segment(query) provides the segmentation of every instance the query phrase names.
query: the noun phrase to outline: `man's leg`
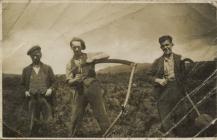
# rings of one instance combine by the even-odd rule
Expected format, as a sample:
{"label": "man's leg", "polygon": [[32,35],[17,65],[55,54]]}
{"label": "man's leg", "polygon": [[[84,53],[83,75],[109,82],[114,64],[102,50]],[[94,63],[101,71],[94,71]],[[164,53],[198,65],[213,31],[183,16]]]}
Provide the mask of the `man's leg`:
{"label": "man's leg", "polygon": [[86,89],[87,94],[88,98],[89,101],[93,110],[95,117],[97,120],[103,133],[105,132],[108,127],[109,127],[110,123],[105,107],[103,96],[103,95],[101,87],[100,87],[98,82],[96,82],[98,81],[94,82],[87,88]]}
{"label": "man's leg", "polygon": [[173,119],[172,115],[169,115],[167,118],[167,116],[171,110],[170,109],[169,104],[168,106],[168,102],[165,102],[161,101],[157,103],[158,110],[161,120],[162,126],[165,132],[169,130],[173,125],[174,120]]}
{"label": "man's leg", "polygon": [[69,136],[73,136],[71,137],[75,136],[77,126],[78,126],[83,117],[84,112],[88,102],[87,103],[87,99],[86,101],[83,93],[78,93],[78,91],[76,91],[74,98],[72,101],[71,106],[72,110],[71,115],[72,113],[71,118],[71,125],[69,127],[70,132],[68,133],[70,133]]}
{"label": "man's leg", "polygon": [[30,120],[30,129],[29,127],[30,132],[30,136],[34,135],[33,134],[33,129],[34,121],[35,117],[34,119],[35,115],[35,101],[32,97],[29,101],[28,105],[28,109]]}
{"label": "man's leg", "polygon": [[40,108],[42,115],[43,119],[41,124],[41,128],[43,136],[49,136],[48,133],[49,135],[48,124],[50,120],[51,120],[52,116],[51,106],[50,105],[44,97],[41,97],[40,100]]}
{"label": "man's leg", "polygon": [[40,104],[43,117],[43,120],[46,121],[47,121],[51,120],[52,116],[52,112],[50,104],[49,104],[45,98],[41,97],[41,106]]}
{"label": "man's leg", "polygon": [[37,109],[37,105],[38,101],[33,97],[32,96],[29,102],[29,108],[30,124],[30,136],[37,136],[38,134],[38,128],[39,130],[38,122],[40,118],[40,113],[38,107]]}
{"label": "man's leg", "polygon": [[[174,112],[170,113],[172,114],[167,117],[167,115],[168,115],[179,100],[183,97],[180,90],[177,87],[176,83],[168,83],[168,84],[166,88],[162,93],[162,95],[158,102],[158,109],[160,116],[162,123],[162,125],[165,131],[167,131],[172,127],[175,122],[174,121]],[[165,119],[166,117],[168,118],[166,119]]]}

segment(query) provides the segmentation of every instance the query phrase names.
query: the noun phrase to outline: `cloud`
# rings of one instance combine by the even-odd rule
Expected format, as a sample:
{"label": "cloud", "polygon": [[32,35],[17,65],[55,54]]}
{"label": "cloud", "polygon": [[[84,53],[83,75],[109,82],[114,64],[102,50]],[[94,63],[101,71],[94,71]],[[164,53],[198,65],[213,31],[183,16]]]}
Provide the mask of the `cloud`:
{"label": "cloud", "polygon": [[[195,5],[189,4],[103,4],[83,4],[79,3],[75,4],[37,4],[31,3],[17,22],[13,29],[3,41],[3,72],[10,73],[21,73],[23,67],[31,63],[30,59],[26,54],[27,50],[33,45],[39,44],[42,48],[43,57],[42,60],[53,67],[55,73],[65,73],[65,66],[73,55],[70,49],[69,44],[70,39],[74,36],[79,36],[84,39],[87,45],[85,52],[98,52],[102,51],[107,53],[113,58],[125,59],[141,63],[146,62],[152,62],[163,53],[159,50],[158,37],[164,34],[171,34],[174,38],[175,47],[174,48],[175,52],[182,54],[187,57],[191,57],[196,60],[212,60],[216,54],[216,45],[207,43],[214,38],[213,34],[202,36],[216,26],[212,20],[207,20],[203,13],[211,13],[207,19],[215,18],[213,11],[208,4]],[[7,33],[9,29],[8,26],[13,24],[13,18],[17,17],[25,5],[11,4],[4,14],[3,23],[4,32]],[[102,68],[108,65],[101,65]],[[194,9],[199,9],[199,11]]]}

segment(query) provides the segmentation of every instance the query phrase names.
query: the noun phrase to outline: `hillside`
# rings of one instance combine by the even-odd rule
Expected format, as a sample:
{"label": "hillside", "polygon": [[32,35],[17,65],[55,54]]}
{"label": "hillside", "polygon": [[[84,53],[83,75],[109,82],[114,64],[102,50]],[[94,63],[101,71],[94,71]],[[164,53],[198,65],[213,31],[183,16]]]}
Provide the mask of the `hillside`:
{"label": "hillside", "polygon": [[[132,89],[132,93],[130,97],[126,115],[120,119],[114,127],[109,137],[161,137],[159,133],[154,131],[160,123],[160,120],[156,106],[156,101],[151,93],[152,85],[146,82],[146,77],[145,73],[140,71],[135,73],[134,83]],[[28,103],[24,96],[24,90],[20,85],[20,75],[7,75],[3,74],[3,119],[4,125],[3,132],[3,136],[8,137],[13,137],[28,136],[28,126],[29,124],[27,112]],[[56,90],[54,95],[53,108],[54,118],[49,124],[49,131],[41,132],[42,138],[45,134],[51,137],[67,137],[68,132],[67,127],[70,122],[70,103],[73,97],[73,93],[68,85],[65,84],[65,75],[57,75],[55,84]],[[126,95],[129,77],[129,70],[128,72],[114,73],[99,73],[97,76],[102,86],[105,90],[105,98],[106,106],[110,120],[112,121],[121,110],[121,105],[124,101]],[[201,63],[197,63],[193,65],[194,69],[186,84],[187,89],[192,90],[211,74],[215,66],[213,62],[206,62]],[[78,128],[76,136],[79,137],[101,137],[99,134],[99,128],[93,115],[92,109],[88,106],[80,127]],[[188,117],[188,122],[178,127],[177,137],[192,137],[194,134],[200,130],[193,125],[193,120],[197,116],[194,112]],[[199,108],[202,113],[207,113],[213,116],[216,115],[215,98],[210,98],[204,105]],[[193,100],[198,101],[215,85],[215,81],[212,81],[209,85],[204,87]],[[208,133],[203,134],[200,136],[213,136],[216,131],[213,127],[209,129]],[[192,70],[192,66],[188,69]]]}
{"label": "hillside", "polygon": [[[118,66],[113,66],[107,67],[103,69],[98,70],[97,73],[102,74],[108,73],[110,74],[114,74],[123,73],[130,72],[131,70],[131,68],[129,66],[125,65],[116,65]],[[151,65],[150,63],[138,63],[137,65],[136,72],[142,72],[148,69]]]}

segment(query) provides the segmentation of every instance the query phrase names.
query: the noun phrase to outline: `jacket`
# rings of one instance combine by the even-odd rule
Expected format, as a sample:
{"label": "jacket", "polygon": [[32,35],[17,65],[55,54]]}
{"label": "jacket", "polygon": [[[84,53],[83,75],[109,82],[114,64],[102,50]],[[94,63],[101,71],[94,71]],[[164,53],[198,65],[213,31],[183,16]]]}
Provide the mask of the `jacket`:
{"label": "jacket", "polygon": [[[164,76],[164,56],[162,56],[160,57],[154,61],[154,62],[151,67],[151,68],[147,73],[147,80],[152,83],[154,83],[154,80],[157,78],[163,78]],[[178,85],[182,85],[183,73],[181,69],[181,55],[180,55],[173,53],[174,65],[174,70],[176,81]],[[156,84],[155,86],[157,86]]]}
{"label": "jacket", "polygon": [[[54,85],[55,78],[52,68],[48,65],[44,64],[41,62],[40,63],[40,69],[47,75],[46,82],[47,88],[53,88],[53,83]],[[30,90],[29,89],[30,79],[33,69],[33,64],[30,64],[30,65],[24,68],[22,74],[21,84],[24,86],[26,91]]]}

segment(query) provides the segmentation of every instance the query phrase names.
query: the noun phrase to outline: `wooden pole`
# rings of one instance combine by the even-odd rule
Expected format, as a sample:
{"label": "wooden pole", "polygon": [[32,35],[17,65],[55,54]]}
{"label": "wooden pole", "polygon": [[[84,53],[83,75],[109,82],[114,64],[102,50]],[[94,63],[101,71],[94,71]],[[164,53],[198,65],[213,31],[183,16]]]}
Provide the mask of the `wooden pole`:
{"label": "wooden pole", "polygon": [[103,137],[106,137],[109,133],[110,131],[119,119],[123,114],[125,110],[124,110],[128,102],[130,96],[132,84],[133,78],[136,68],[136,64],[132,63],[133,65],[132,71],[131,72],[129,81],[128,86],[127,93],[123,106],[122,105],[123,108],[116,118],[115,119],[111,124],[108,129],[107,129],[103,135]]}
{"label": "wooden pole", "polygon": [[[216,118],[217,116],[217,94],[216,95]],[[217,57],[213,60],[215,61],[216,68],[217,70]],[[215,87],[217,87],[217,78],[216,80]],[[217,72],[216,75],[217,77]],[[217,90],[215,91],[217,92]]]}
{"label": "wooden pole", "polygon": [[[217,24],[217,2],[215,6],[216,8],[216,26]],[[217,94],[216,96],[216,118],[217,116]],[[216,68],[217,70],[217,56],[215,59]],[[216,85],[215,85],[217,88],[217,79],[216,81]],[[217,74],[216,73],[216,75],[217,75]],[[216,90],[216,92],[217,92],[217,91]]]}

